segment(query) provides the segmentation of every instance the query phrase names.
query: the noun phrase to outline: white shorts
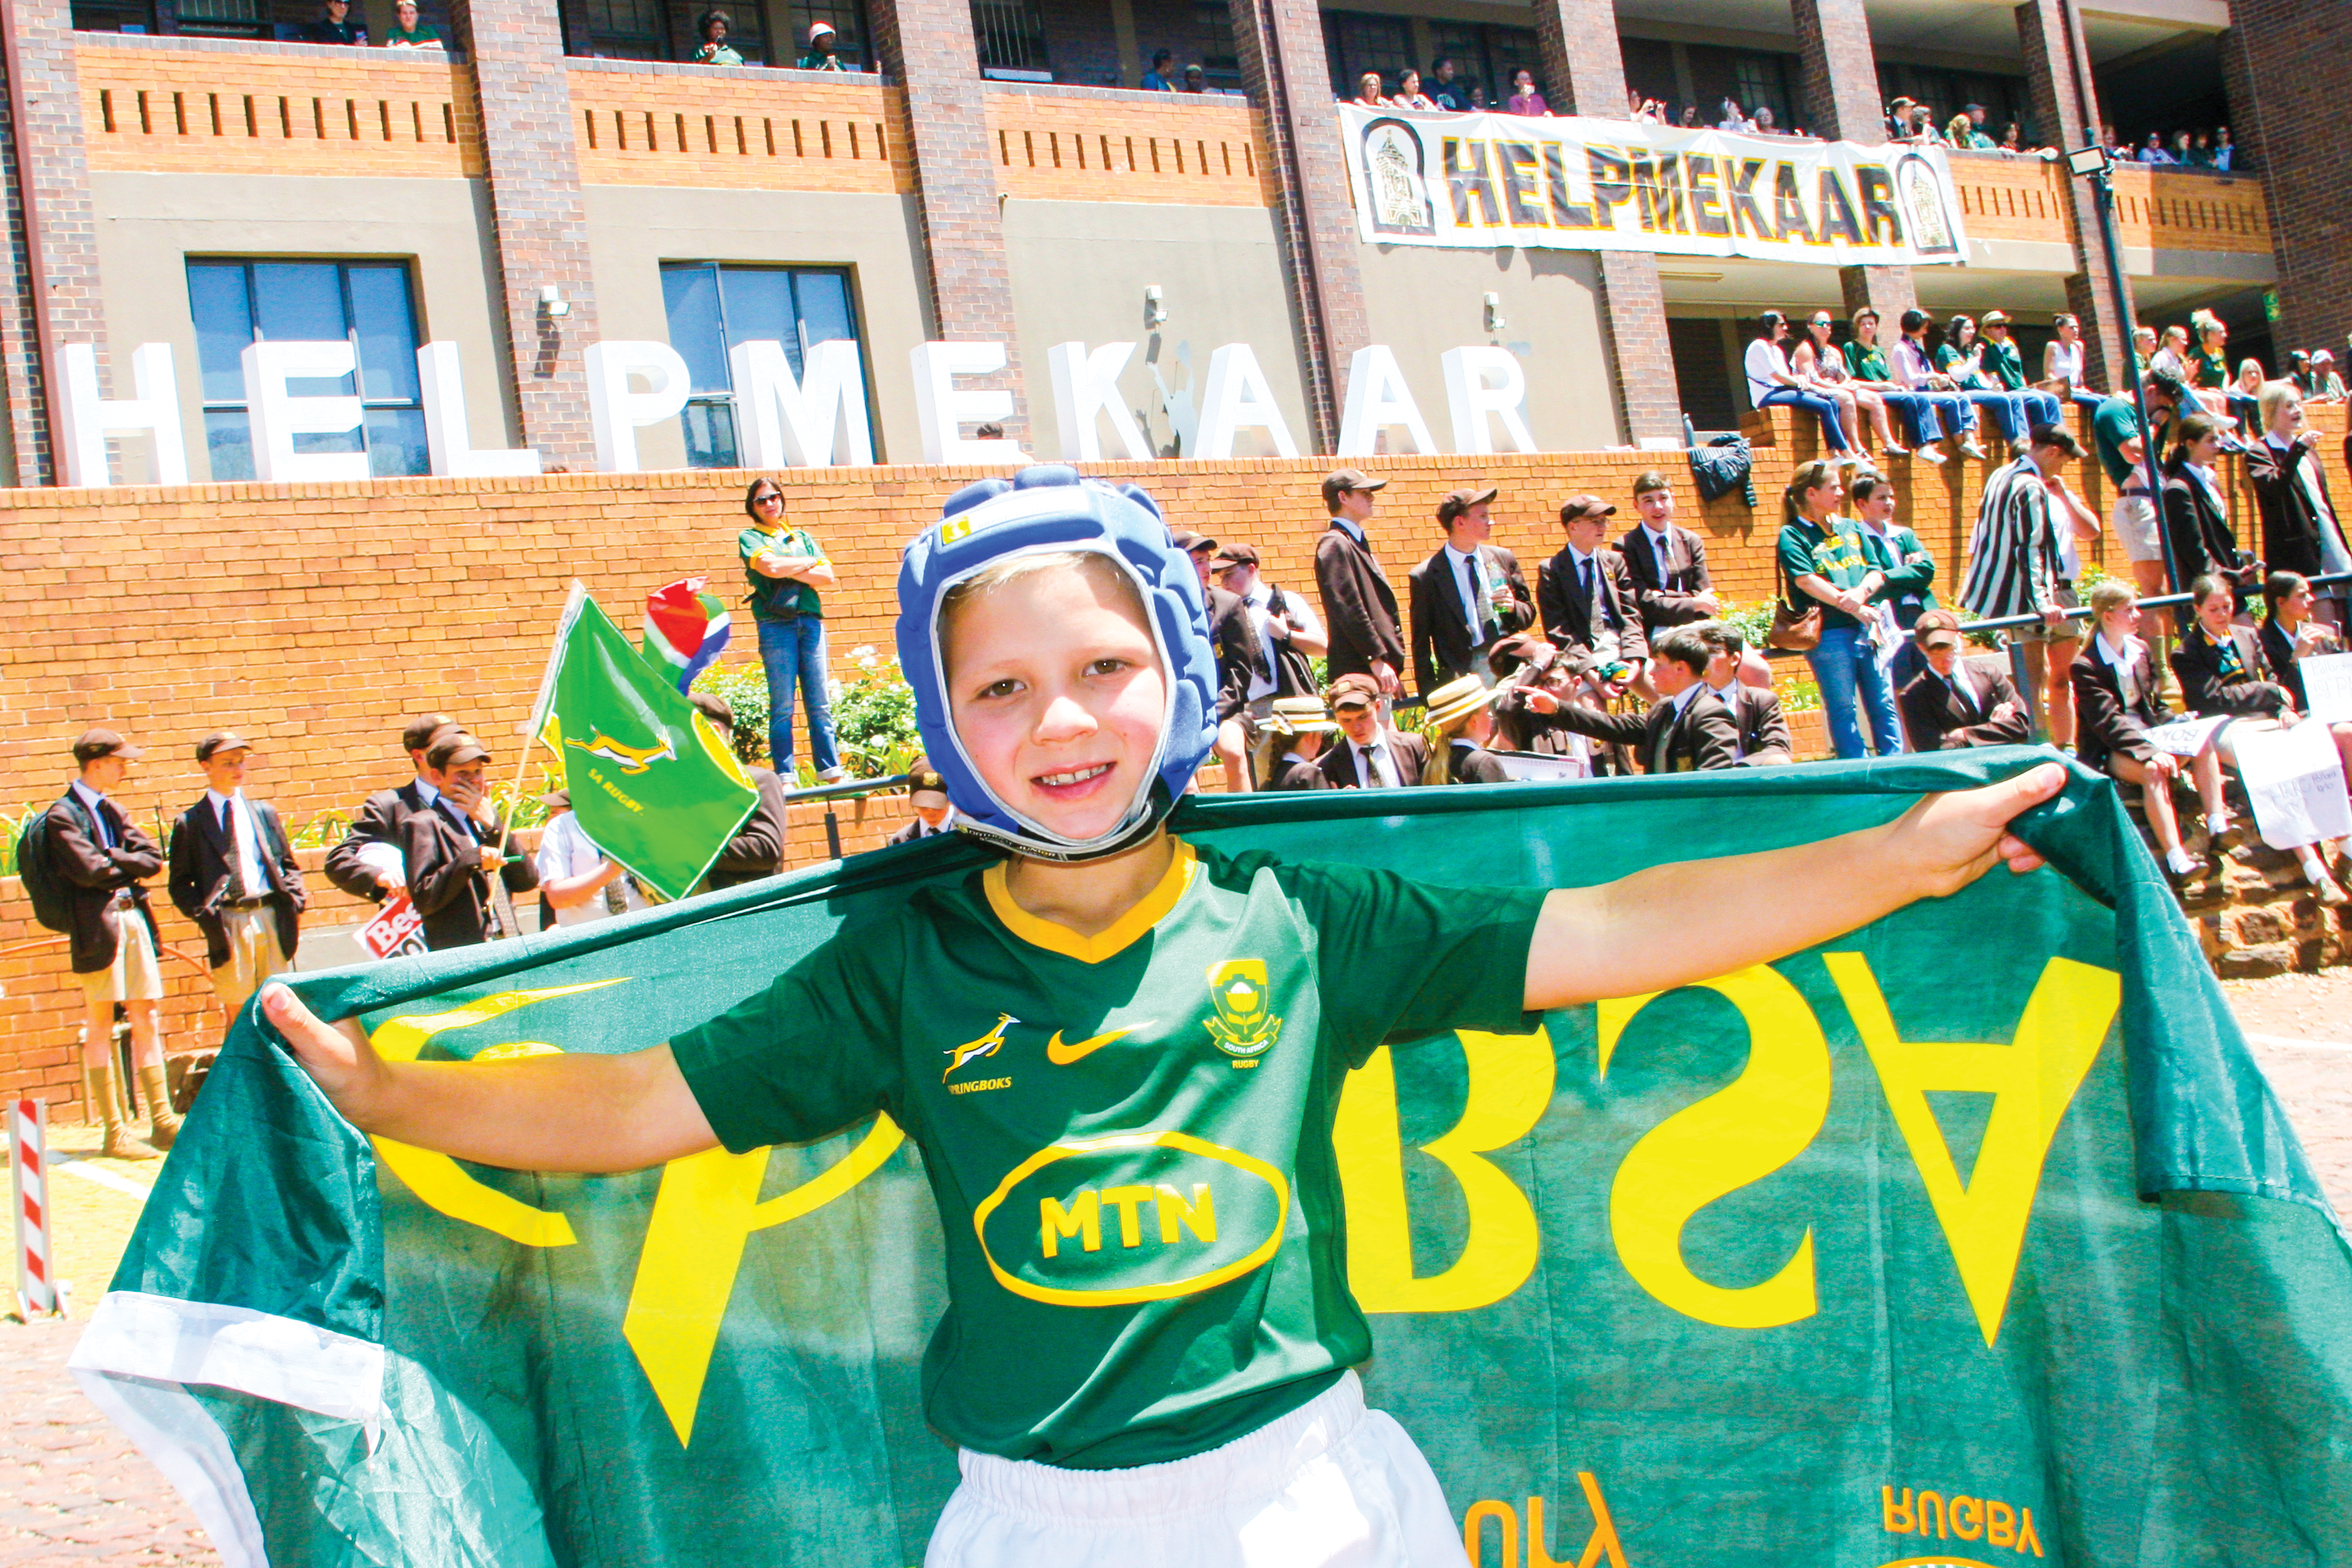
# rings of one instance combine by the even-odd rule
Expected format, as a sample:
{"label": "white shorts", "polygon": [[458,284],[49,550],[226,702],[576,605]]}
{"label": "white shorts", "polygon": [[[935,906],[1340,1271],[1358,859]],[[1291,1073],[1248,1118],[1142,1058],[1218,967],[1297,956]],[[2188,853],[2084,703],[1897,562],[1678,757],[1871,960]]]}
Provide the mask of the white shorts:
{"label": "white shorts", "polygon": [[1221,1448],[1188,1458],[1126,1469],[1076,1470],[962,1451],[961,1482],[942,1513],[926,1552],[925,1568],[1468,1568],[1463,1541],[1435,1477],[1420,1451],[1391,1416],[1365,1407],[1360,1381],[1352,1371],[1307,1405]]}
{"label": "white shorts", "polygon": [[2127,559],[2136,562],[2162,560],[2162,549],[2158,537],[2156,510],[2145,495],[2121,495],[2116,497],[2112,516],[2113,535],[2120,543]]}

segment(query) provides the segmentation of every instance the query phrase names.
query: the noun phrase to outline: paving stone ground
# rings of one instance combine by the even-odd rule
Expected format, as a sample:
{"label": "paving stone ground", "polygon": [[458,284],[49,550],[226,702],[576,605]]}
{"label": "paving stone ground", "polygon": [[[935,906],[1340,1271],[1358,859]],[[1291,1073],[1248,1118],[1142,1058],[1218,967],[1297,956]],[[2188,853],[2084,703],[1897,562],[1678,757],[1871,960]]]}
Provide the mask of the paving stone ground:
{"label": "paving stone ground", "polygon": [[[0,1318],[0,1568],[79,1564],[115,1568],[216,1568],[221,1561],[184,1505],[131,1444],[83,1396],[64,1368],[81,1325],[78,1321],[22,1322]],[[2295,975],[2225,985],[2235,1010],[2339,1212],[2352,1214],[2352,968],[2315,977]],[[138,1199],[60,1171],[52,1184],[58,1228],[58,1273],[74,1283],[79,1311],[86,1312],[102,1291],[140,1209]],[[52,1143],[62,1153],[92,1155],[97,1143],[94,1128],[53,1127]],[[90,1159],[89,1166],[143,1184],[153,1166]]]}

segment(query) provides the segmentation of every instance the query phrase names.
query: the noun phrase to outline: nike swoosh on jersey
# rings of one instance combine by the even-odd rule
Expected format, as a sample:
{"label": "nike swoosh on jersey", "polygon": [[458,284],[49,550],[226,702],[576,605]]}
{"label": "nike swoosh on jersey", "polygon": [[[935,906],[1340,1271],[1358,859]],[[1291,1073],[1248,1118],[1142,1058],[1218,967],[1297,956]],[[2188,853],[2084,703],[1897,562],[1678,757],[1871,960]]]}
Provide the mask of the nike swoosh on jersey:
{"label": "nike swoosh on jersey", "polygon": [[1058,1030],[1054,1032],[1046,1046],[1046,1056],[1049,1062],[1057,1065],[1070,1065],[1097,1051],[1125,1037],[1139,1026],[1131,1026],[1074,1042],[1065,1043]]}

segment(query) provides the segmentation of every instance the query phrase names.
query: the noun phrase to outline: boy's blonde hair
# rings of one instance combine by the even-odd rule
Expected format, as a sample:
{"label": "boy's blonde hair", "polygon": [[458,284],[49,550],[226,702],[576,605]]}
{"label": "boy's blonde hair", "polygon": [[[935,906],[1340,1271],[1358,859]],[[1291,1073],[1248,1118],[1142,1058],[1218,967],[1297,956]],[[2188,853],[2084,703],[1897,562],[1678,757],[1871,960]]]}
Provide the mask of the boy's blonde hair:
{"label": "boy's blonde hair", "polygon": [[939,612],[939,643],[944,665],[951,644],[951,632],[959,612],[968,604],[1021,579],[1056,570],[1075,570],[1086,576],[1098,587],[1115,586],[1119,603],[1139,626],[1148,632],[1150,629],[1141,591],[1129,572],[1103,552],[1092,550],[1049,550],[1013,555],[995,560],[947,591]]}

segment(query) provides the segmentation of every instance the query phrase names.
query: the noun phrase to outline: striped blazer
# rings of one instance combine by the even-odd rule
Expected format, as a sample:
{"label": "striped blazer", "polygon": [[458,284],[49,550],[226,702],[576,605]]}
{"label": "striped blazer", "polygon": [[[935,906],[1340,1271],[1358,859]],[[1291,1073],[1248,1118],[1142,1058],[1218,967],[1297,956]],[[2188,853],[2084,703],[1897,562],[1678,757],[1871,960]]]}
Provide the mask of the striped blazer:
{"label": "striped blazer", "polygon": [[1960,603],[1982,619],[1996,619],[2032,613],[2056,602],[2061,570],[2049,495],[2040,472],[2028,458],[2021,458],[1995,471],[1987,481],[1969,549],[1969,563],[1960,593]]}

